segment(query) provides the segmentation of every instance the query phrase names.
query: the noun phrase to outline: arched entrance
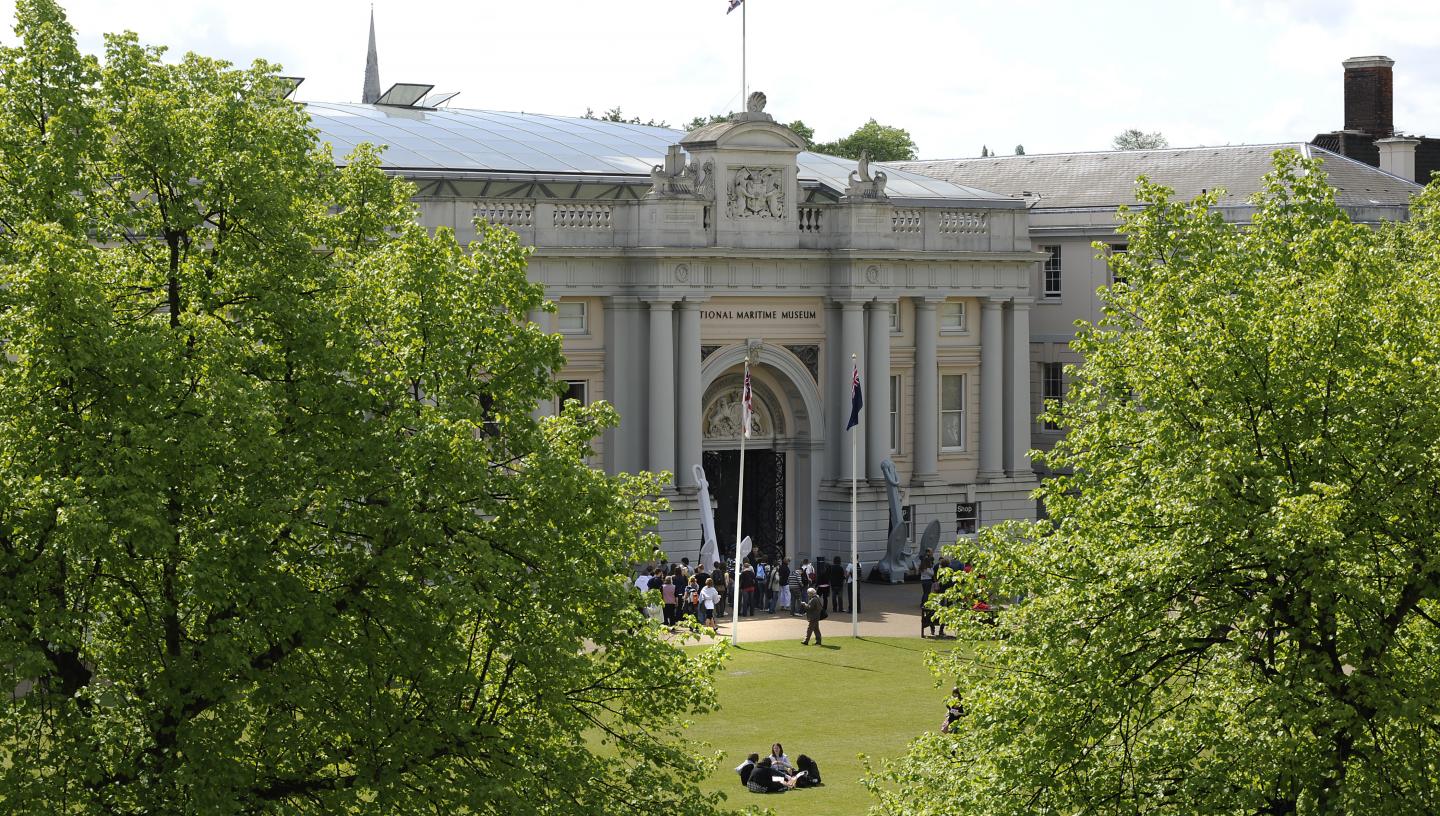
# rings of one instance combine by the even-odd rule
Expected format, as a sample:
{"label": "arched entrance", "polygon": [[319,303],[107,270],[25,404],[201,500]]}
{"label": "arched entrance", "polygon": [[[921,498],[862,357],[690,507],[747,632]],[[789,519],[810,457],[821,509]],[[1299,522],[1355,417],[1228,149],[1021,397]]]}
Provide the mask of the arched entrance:
{"label": "arched entrance", "polygon": [[[813,557],[818,529],[817,503],[823,436],[818,387],[806,366],[787,350],[763,344],[752,346],[737,344],[709,354],[702,366],[702,408],[703,464],[715,504],[716,537],[723,553],[733,549],[737,520],[742,535],[749,535],[762,554],[784,554],[793,557]],[[756,410],[751,439],[746,440],[744,517],[736,518],[736,500],[739,496],[740,398],[743,387],[743,365],[747,349],[751,357],[752,401]]]}

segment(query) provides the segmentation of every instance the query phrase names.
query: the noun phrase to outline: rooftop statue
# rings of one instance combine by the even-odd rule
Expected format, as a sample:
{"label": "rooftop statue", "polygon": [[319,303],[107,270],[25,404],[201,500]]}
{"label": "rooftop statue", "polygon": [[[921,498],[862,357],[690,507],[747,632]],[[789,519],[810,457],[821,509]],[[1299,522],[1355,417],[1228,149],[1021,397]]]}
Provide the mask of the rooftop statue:
{"label": "rooftop statue", "polygon": [[858,170],[849,172],[849,184],[845,192],[845,198],[852,200],[864,200],[883,201],[888,200],[888,196],[885,192],[885,188],[888,178],[884,172],[877,171],[872,175],[869,168],[870,158],[868,151],[862,151],[858,163]]}

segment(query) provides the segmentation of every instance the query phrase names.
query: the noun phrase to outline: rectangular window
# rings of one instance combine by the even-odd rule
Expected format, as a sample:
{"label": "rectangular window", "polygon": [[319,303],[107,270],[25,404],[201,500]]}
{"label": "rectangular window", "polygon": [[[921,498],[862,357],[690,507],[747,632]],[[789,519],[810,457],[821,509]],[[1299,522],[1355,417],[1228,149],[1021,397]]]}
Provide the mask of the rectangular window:
{"label": "rectangular window", "polygon": [[915,530],[914,519],[914,509],[913,505],[906,505],[902,507],[902,524],[905,530],[905,536],[907,541],[913,543]]}
{"label": "rectangular window", "polygon": [[980,503],[976,502],[956,503],[956,535],[973,535],[978,532],[980,513]]}
{"label": "rectangular window", "polygon": [[966,311],[966,304],[962,302],[947,301],[940,304],[940,329],[945,332],[963,332],[967,330]]}
{"label": "rectangular window", "polygon": [[894,334],[900,333],[900,319],[898,302],[894,303],[889,303],[885,304],[888,320],[888,326],[891,333]]}
{"label": "rectangular window", "polygon": [[891,375],[889,385],[889,408],[890,450],[897,453],[901,448],[900,442],[901,422],[901,383],[899,375]]}
{"label": "rectangular window", "polygon": [[[1111,256],[1123,254],[1128,251],[1128,243],[1111,243],[1109,246],[1109,252]],[[1111,266],[1111,274],[1112,284],[1118,284],[1123,285],[1127,283],[1127,279],[1122,275],[1116,275]]]}
{"label": "rectangular window", "polygon": [[564,401],[576,400],[582,405],[588,404],[588,381],[566,381],[567,388]]}
{"label": "rectangular window", "polygon": [[562,334],[586,334],[588,330],[588,324],[587,303],[583,301],[563,301],[556,304],[557,308],[556,322],[558,332]]}
{"label": "rectangular window", "polygon": [[[1064,364],[1056,362],[1042,363],[1042,396],[1046,412],[1057,409],[1063,404],[1064,393],[1064,378],[1063,374]],[[1056,431],[1060,429],[1056,422],[1047,419],[1042,427],[1047,431]]]}
{"label": "rectangular window", "polygon": [[1049,257],[1045,260],[1043,268],[1043,293],[1045,298],[1061,298],[1062,287],[1061,247],[1057,245],[1040,246],[1041,250],[1049,253]]}
{"label": "rectangular window", "polygon": [[965,422],[965,375],[941,375],[941,392],[940,423],[942,448],[960,450],[964,448],[965,438],[964,434]]}

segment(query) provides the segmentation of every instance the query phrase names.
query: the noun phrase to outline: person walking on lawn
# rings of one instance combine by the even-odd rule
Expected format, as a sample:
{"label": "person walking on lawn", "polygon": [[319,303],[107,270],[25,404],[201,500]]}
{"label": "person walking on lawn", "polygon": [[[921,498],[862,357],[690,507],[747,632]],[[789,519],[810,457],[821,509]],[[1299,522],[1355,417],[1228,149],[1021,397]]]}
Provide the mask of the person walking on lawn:
{"label": "person walking on lawn", "polygon": [[819,597],[816,589],[812,587],[806,591],[807,598],[803,606],[805,610],[807,621],[807,629],[803,644],[809,645],[810,637],[813,632],[816,645],[821,645],[820,621],[826,614],[824,601]]}

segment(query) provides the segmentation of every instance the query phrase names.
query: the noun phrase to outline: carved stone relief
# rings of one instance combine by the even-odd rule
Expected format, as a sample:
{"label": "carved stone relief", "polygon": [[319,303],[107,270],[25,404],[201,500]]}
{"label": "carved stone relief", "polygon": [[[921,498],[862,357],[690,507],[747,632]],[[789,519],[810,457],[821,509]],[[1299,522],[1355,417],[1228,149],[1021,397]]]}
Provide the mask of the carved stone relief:
{"label": "carved stone relief", "polygon": [[701,350],[701,360],[703,361],[722,347],[718,345],[702,345]]}
{"label": "carved stone relief", "polygon": [[[742,387],[738,385],[722,390],[706,408],[702,425],[704,439],[738,439],[742,434],[742,408],[741,401]],[[751,398],[754,409],[751,418],[751,439],[773,437],[777,430],[769,408],[762,399]]]}
{"label": "carved stone relief", "polygon": [[784,169],[772,167],[754,168],[742,167],[734,170],[728,188],[728,213],[735,218],[784,218],[785,210]]}
{"label": "carved stone relief", "polygon": [[818,385],[818,363],[819,345],[787,345],[783,347],[796,356],[808,370],[814,380]]}

